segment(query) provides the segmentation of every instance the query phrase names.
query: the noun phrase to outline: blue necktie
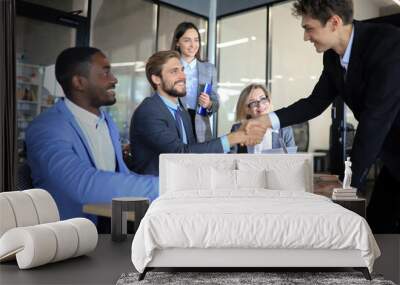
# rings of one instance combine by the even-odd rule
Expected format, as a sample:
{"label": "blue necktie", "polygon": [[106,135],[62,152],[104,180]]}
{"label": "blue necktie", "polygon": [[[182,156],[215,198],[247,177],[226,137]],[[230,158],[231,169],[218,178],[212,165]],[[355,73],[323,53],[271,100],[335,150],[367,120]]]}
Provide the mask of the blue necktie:
{"label": "blue necktie", "polygon": [[175,118],[175,123],[178,130],[178,131],[180,138],[182,141],[183,143],[183,137],[182,122],[181,111],[178,106],[177,110],[174,110]]}

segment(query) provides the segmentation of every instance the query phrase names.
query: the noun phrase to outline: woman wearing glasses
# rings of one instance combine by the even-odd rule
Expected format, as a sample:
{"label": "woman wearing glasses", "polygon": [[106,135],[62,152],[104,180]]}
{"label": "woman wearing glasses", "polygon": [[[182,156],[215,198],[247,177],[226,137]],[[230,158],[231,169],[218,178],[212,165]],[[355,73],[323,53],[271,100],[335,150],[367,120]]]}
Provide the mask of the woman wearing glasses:
{"label": "woman wearing glasses", "polygon": [[[251,118],[255,118],[270,112],[272,107],[270,94],[262,84],[251,84],[243,89],[239,97],[236,109],[236,120],[240,121]],[[267,150],[270,149],[282,148],[284,150],[290,147],[296,147],[292,129],[291,127],[286,127],[276,131],[268,129],[261,143],[254,146],[247,146],[238,145],[232,149],[231,153],[262,153]],[[239,130],[241,123],[233,124],[231,131]]]}
{"label": "woman wearing glasses", "polygon": [[[201,60],[200,55],[201,37],[198,29],[193,23],[187,22],[182,22],[176,27],[172,41],[171,49],[179,52],[181,56],[181,60],[186,77],[186,91],[187,93],[185,97],[180,98],[181,102],[188,111],[190,115],[194,132],[198,142],[208,141],[212,138],[210,122],[209,116],[218,111],[219,106],[218,97],[216,90],[217,86],[216,75],[216,70],[213,64],[205,61]],[[212,87],[208,95],[203,91],[206,83]],[[198,111],[201,105],[202,111]]]}

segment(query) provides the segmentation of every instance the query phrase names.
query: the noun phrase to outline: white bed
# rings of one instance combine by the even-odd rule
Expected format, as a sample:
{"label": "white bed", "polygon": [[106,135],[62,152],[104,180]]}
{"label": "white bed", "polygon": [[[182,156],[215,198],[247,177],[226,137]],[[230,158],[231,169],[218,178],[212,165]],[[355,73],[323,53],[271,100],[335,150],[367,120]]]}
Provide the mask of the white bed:
{"label": "white bed", "polygon": [[364,274],[369,277],[374,261],[381,254],[367,223],[362,217],[334,203],[325,197],[312,194],[312,157],[306,154],[286,155],[229,155],[167,154],[160,157],[160,197],[150,206],[135,235],[132,246],[132,262],[138,271],[145,274],[149,268],[161,267],[344,267],[364,268]]}

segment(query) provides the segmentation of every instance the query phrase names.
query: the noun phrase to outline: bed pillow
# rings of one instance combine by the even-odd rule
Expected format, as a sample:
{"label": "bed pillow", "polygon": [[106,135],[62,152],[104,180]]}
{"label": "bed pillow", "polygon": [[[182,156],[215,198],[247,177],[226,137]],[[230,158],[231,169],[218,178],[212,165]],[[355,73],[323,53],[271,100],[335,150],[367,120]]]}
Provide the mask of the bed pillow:
{"label": "bed pillow", "polygon": [[211,167],[207,166],[201,167],[191,167],[187,165],[182,164],[170,163],[168,166],[168,178],[167,187],[168,191],[183,191],[197,189],[211,189]]}
{"label": "bed pillow", "polygon": [[236,170],[228,169],[223,169],[215,168],[213,167],[211,171],[211,176],[212,186],[211,186],[213,190],[218,191],[224,190],[229,191],[227,190],[232,191],[237,189],[236,172]]}
{"label": "bed pillow", "polygon": [[265,168],[266,172],[267,189],[276,190],[306,191],[312,182],[309,177],[311,175],[312,171],[309,166],[308,161],[304,160],[304,158],[287,155],[278,155],[274,156],[266,157],[257,156],[254,158],[239,158],[237,164],[239,170],[258,171]]}
{"label": "bed pillow", "polygon": [[236,170],[237,182],[237,187],[238,189],[245,188],[268,188],[267,180],[266,171],[265,169],[261,170]]}
{"label": "bed pillow", "polygon": [[300,191],[306,191],[306,179],[305,172],[303,167],[292,167],[294,168],[289,168],[284,171],[277,169],[272,169],[266,170],[266,174],[267,186],[268,189],[277,190]]}

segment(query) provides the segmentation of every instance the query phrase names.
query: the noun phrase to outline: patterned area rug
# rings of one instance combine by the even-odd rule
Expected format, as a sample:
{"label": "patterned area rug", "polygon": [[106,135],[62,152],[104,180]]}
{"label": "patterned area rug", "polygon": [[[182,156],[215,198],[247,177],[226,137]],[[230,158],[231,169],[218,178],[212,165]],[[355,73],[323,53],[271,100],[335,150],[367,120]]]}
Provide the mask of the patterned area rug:
{"label": "patterned area rug", "polygon": [[144,280],[138,281],[139,273],[134,273],[122,274],[116,285],[130,285],[139,284],[137,285],[154,284],[160,285],[167,284],[177,285],[190,284],[213,284],[230,285],[235,284],[239,285],[248,284],[287,285],[308,284],[341,285],[354,284],[395,285],[395,283],[383,279],[383,277],[378,275],[372,275],[373,281],[367,281],[360,272],[271,272],[148,272]]}

